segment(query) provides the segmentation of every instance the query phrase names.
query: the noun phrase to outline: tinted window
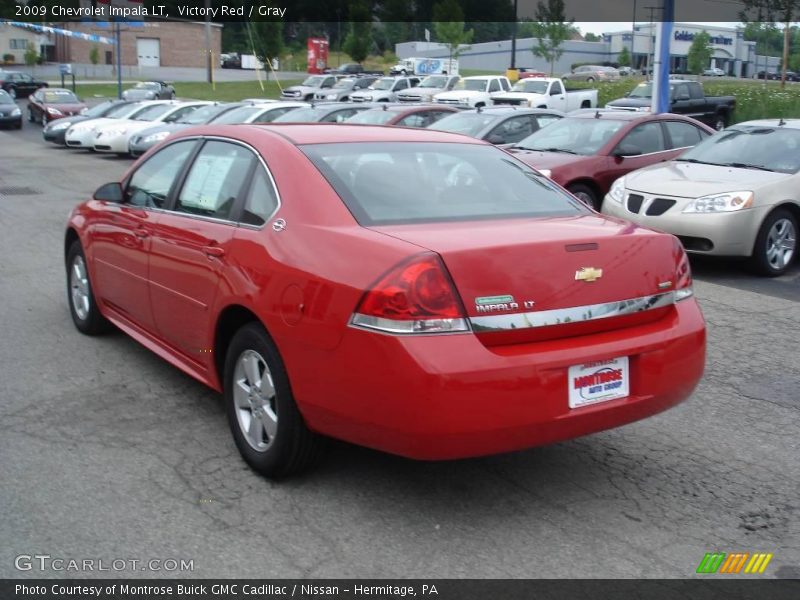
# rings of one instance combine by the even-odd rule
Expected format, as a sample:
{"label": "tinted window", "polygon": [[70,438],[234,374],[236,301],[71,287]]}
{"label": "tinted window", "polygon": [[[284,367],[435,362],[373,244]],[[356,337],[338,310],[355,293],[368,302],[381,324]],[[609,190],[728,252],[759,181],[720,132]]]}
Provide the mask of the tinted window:
{"label": "tinted window", "polygon": [[278,202],[274,187],[267,173],[259,166],[255,171],[250,188],[247,195],[242,215],[240,219],[242,223],[258,226],[262,226],[272,214],[278,206]]}
{"label": "tinted window", "polygon": [[439,130],[465,134],[474,137],[486,127],[496,120],[497,116],[481,112],[465,112],[461,113],[454,113],[443,118],[430,126],[430,128]]}
{"label": "tinted window", "polygon": [[557,81],[553,82],[552,87],[550,91],[552,96],[553,95],[563,94],[563,89],[562,85],[560,81]]}
{"label": "tinted window", "polygon": [[703,99],[704,95],[702,87],[699,83],[690,83],[689,88],[690,94],[692,99]]}
{"label": "tinted window", "polygon": [[637,126],[628,133],[618,145],[635,148],[642,154],[647,154],[666,150],[661,127],[657,121],[652,123],[647,123]]}
{"label": "tinted window", "polygon": [[[516,117],[510,118],[494,128],[486,139],[491,142],[500,144],[513,143],[517,142],[530,135],[533,131],[530,118],[526,115],[522,115]],[[498,136],[499,140],[492,139],[492,136]]]}
{"label": "tinted window", "polygon": [[671,141],[671,148],[680,148],[693,146],[699,142],[702,138],[700,129],[690,124],[676,121],[668,121],[664,123]]}
{"label": "tinted window", "polygon": [[358,113],[347,119],[348,124],[349,123],[372,124],[383,125],[396,116],[396,112],[379,109],[372,109]]}
{"label": "tinted window", "polygon": [[213,120],[213,124],[230,124],[247,122],[247,120],[262,109],[256,106],[245,106],[236,108],[225,113]]}
{"label": "tinted window", "polygon": [[145,161],[132,176],[128,184],[125,195],[126,202],[134,206],[163,208],[171,187],[195,144],[194,140],[172,144],[159,151]]}
{"label": "tinted window", "polygon": [[295,109],[297,107],[283,107],[279,108],[274,108],[264,111],[253,120],[254,123],[260,123],[271,122],[282,115]]}
{"label": "tinted window", "polygon": [[225,104],[203,106],[192,111],[185,116],[180,118],[178,122],[188,124],[204,124],[212,121],[218,116],[230,110],[230,106]]}
{"label": "tinted window", "polygon": [[458,143],[346,143],[308,145],[301,148],[321,171],[360,223],[365,225],[406,222],[420,222],[578,215],[589,211],[559,189],[556,185],[502,151],[490,146]]}
{"label": "tinted window", "polygon": [[193,163],[181,190],[175,209],[176,211],[222,219],[229,218],[254,157],[250,151],[239,145],[211,140],[205,144]]}
{"label": "tinted window", "polygon": [[357,112],[359,112],[355,109],[343,109],[341,110],[332,112],[319,121],[324,122],[341,122],[346,120]]}

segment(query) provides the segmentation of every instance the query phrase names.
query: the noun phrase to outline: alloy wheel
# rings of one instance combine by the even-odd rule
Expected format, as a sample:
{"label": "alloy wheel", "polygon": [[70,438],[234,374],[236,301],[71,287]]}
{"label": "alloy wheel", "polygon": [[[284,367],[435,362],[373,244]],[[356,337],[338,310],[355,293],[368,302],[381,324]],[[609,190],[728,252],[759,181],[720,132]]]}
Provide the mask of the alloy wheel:
{"label": "alloy wheel", "polygon": [[794,255],[796,244],[796,233],[794,224],[790,219],[782,218],[775,221],[767,234],[766,257],[767,261],[774,270],[783,270],[791,261]]}
{"label": "alloy wheel", "polygon": [[245,439],[251,448],[259,452],[264,452],[273,444],[277,432],[278,420],[275,385],[270,371],[263,357],[255,350],[246,350],[238,357],[235,368],[233,392],[237,421]]}
{"label": "alloy wheel", "polygon": [[90,307],[90,295],[87,272],[85,263],[81,255],[76,255],[73,260],[71,266],[69,284],[73,307],[76,315],[81,321],[85,321],[89,315]]}

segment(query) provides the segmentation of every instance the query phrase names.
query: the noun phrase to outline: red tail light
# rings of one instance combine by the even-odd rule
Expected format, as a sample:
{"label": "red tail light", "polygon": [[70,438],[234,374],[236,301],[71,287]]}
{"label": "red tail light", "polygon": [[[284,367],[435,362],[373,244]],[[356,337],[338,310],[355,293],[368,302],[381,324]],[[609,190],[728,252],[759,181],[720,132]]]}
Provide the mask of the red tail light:
{"label": "red tail light", "polygon": [[678,241],[677,252],[679,252],[676,270],[675,295],[676,302],[693,296],[693,283],[689,258]]}
{"label": "red tail light", "polygon": [[416,256],[399,264],[384,275],[364,294],[352,318],[352,325],[394,333],[439,333],[469,331],[466,316],[454,286],[440,258],[435,254],[428,253]]}

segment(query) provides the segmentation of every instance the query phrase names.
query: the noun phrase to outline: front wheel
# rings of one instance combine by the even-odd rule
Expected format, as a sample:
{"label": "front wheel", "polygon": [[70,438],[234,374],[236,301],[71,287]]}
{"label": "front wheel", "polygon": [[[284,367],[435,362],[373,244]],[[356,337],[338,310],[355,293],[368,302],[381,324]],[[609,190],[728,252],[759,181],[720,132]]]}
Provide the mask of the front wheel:
{"label": "front wheel", "polygon": [[88,335],[98,335],[110,329],[110,324],[101,314],[98,309],[93,292],[86,261],[80,242],[76,240],[72,244],[67,252],[66,259],[68,298],[69,307],[72,319],[77,329],[82,333]]}
{"label": "front wheel", "polygon": [[595,81],[594,77],[588,77],[586,80],[587,82],[592,83]]}
{"label": "front wheel", "polygon": [[797,222],[792,213],[782,208],[772,212],[763,222],[757,236],[750,262],[751,268],[757,273],[764,276],[773,277],[781,275],[788,269],[795,256],[797,237]]}
{"label": "front wheel", "polygon": [[241,328],[234,336],[227,350],[224,375],[224,390],[226,410],[235,443],[245,461],[255,470],[268,477],[281,478],[300,471],[312,465],[320,454],[324,440],[307,428],[294,400],[288,376],[274,342],[260,323],[251,323]]}
{"label": "front wheel", "polygon": [[600,210],[600,203],[594,190],[588,186],[583,184],[575,184],[573,185],[567,186],[567,189],[579,200],[591,208],[598,211]]}

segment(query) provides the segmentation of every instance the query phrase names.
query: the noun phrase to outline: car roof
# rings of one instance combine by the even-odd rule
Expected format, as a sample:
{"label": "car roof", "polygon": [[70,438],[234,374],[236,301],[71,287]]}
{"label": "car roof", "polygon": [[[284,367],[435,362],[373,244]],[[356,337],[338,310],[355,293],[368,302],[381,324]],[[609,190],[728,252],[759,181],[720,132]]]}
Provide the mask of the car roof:
{"label": "car roof", "polygon": [[472,109],[461,111],[461,113],[466,114],[470,113],[475,114],[503,115],[510,114],[564,114],[560,111],[554,109],[540,108],[526,108],[509,105],[499,106],[483,107],[479,109]]}
{"label": "car roof", "polygon": [[669,113],[660,113],[656,114],[631,111],[626,111],[606,109],[578,109],[578,110],[567,113],[565,118],[586,119],[598,119],[625,121],[631,122],[636,121],[645,121],[662,119],[667,118],[677,118],[682,120],[686,120],[686,116]]}
{"label": "car roof", "polygon": [[[222,126],[218,126],[220,135],[231,134],[239,128],[245,128],[255,131],[268,132],[279,135],[296,145],[331,143],[409,142],[470,143],[483,144],[487,143],[476,139],[470,141],[462,135],[421,128],[407,128],[341,123],[271,123],[255,125],[257,124]],[[202,135],[213,135],[217,131],[210,131],[215,127],[211,125],[202,128]]]}
{"label": "car roof", "polygon": [[786,129],[800,129],[800,119],[782,119],[776,118],[774,119],[761,119],[737,123],[735,127],[778,127]]}

